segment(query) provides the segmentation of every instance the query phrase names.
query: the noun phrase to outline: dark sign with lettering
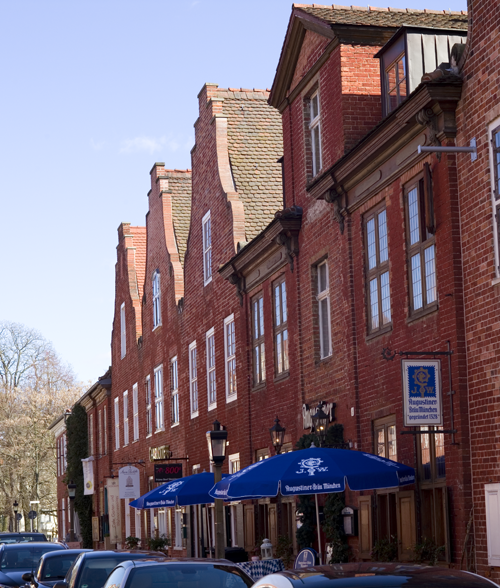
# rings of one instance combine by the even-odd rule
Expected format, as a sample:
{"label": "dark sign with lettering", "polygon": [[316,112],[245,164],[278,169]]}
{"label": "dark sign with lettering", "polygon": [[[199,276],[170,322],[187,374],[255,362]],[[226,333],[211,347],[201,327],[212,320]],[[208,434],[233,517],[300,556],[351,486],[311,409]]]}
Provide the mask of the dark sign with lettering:
{"label": "dark sign with lettering", "polygon": [[182,467],[182,463],[174,463],[172,464],[154,464],[154,481],[158,483],[164,483],[174,479],[183,478]]}

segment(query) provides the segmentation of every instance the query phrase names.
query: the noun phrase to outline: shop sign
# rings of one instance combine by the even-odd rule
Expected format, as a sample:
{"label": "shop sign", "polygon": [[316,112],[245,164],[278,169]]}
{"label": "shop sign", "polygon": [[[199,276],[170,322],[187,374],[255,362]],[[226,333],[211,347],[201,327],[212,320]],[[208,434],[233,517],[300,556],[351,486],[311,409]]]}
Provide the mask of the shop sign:
{"label": "shop sign", "polygon": [[168,444],[163,446],[155,447],[149,447],[149,458],[151,462],[156,461],[168,459],[172,456]]}
{"label": "shop sign", "polygon": [[443,426],[441,378],[441,360],[410,360],[402,359],[402,368],[404,407],[404,426]]}
{"label": "shop sign", "polygon": [[114,544],[122,542],[121,510],[121,506],[119,494],[119,482],[117,478],[112,478],[107,480],[106,486],[107,490],[108,511],[109,519],[109,527],[110,543]]}
{"label": "shop sign", "polygon": [[119,469],[119,489],[120,499],[126,499],[128,498],[135,499],[140,497],[140,473],[139,469],[133,466],[127,466]]}
{"label": "shop sign", "polygon": [[154,464],[154,481],[160,483],[164,483],[174,479],[178,479],[183,477],[182,470],[182,463],[176,463],[172,464]]}

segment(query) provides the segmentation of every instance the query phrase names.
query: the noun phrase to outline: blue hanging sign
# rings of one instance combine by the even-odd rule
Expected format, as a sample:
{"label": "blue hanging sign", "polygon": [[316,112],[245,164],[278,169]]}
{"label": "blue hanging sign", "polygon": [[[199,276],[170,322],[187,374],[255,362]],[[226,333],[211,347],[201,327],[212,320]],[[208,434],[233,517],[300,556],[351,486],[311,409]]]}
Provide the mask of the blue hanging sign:
{"label": "blue hanging sign", "polygon": [[443,421],[441,379],[441,360],[408,360],[402,359],[402,365],[404,412],[404,426],[443,426]]}
{"label": "blue hanging sign", "polygon": [[318,556],[316,551],[311,548],[305,548],[300,551],[297,556],[295,561],[294,568],[297,569],[301,569],[310,567],[316,565],[317,560]]}

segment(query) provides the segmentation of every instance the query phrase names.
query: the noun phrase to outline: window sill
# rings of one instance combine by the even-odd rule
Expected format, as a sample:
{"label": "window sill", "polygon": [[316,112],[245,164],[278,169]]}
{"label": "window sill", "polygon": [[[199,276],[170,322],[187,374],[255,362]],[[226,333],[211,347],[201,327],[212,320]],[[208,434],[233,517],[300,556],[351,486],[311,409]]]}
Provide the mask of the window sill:
{"label": "window sill", "polygon": [[164,428],[159,429],[155,430],[154,434],[155,434],[159,433],[164,432]]}
{"label": "window sill", "polygon": [[173,428],[178,427],[180,424],[180,422],[178,422],[173,424],[172,423],[171,428]]}
{"label": "window sill", "polygon": [[173,549],[179,551],[183,550],[184,548],[181,546],[174,546]]}
{"label": "window sill", "polygon": [[150,433],[146,435],[146,439],[147,439],[151,438],[153,434],[151,433]]}
{"label": "window sill", "polygon": [[316,366],[320,366],[320,365],[328,363],[333,357],[333,353],[329,355],[324,357],[316,361]]}
{"label": "window sill", "polygon": [[217,408],[217,403],[214,403],[208,406],[208,411],[211,411]]}
{"label": "window sill", "polygon": [[124,443],[123,447],[122,445],[123,448],[128,447],[129,444],[128,443]]}
{"label": "window sill", "polygon": [[191,414],[191,419],[197,418],[199,416],[199,412],[197,411],[192,413]]}
{"label": "window sill", "polygon": [[237,400],[237,394],[232,394],[234,395],[228,396],[226,394],[226,404],[228,404],[236,400]]}
{"label": "window sill", "polygon": [[498,278],[493,279],[491,283],[492,286],[500,285],[500,277],[496,277]]}
{"label": "window sill", "polygon": [[273,381],[274,383],[278,383],[282,381],[282,380],[286,380],[290,376],[290,372],[288,371],[284,372],[283,372],[275,376]]}
{"label": "window sill", "polygon": [[153,326],[152,332],[154,332],[160,328],[161,328],[162,324],[161,322],[160,324],[159,324],[154,327]]}
{"label": "window sill", "polygon": [[134,439],[132,443],[133,444],[138,442],[139,440],[139,438],[135,439]]}
{"label": "window sill", "polygon": [[422,310],[420,310],[414,313],[408,318],[407,317],[406,323],[409,324],[418,320],[422,318],[424,318],[432,314],[437,312],[438,308],[439,308],[437,303]]}
{"label": "window sill", "polygon": [[208,280],[204,281],[204,287],[205,287],[212,282],[213,276],[210,276],[210,278]]}
{"label": "window sill", "polygon": [[266,388],[266,381],[263,381],[263,382],[256,385],[257,386],[252,387],[252,392],[256,392],[267,389]]}
{"label": "window sill", "polygon": [[380,336],[384,335],[391,332],[393,328],[392,323],[391,323],[379,329],[370,333],[365,337],[365,341],[368,342],[373,340]]}

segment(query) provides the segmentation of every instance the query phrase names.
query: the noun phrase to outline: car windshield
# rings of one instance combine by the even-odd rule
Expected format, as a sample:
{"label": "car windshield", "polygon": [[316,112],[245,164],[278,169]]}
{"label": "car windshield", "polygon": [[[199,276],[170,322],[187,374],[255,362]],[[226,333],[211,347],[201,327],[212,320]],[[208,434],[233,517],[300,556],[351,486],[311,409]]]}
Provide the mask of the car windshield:
{"label": "car windshield", "polygon": [[177,588],[197,587],[204,588],[244,588],[252,586],[253,582],[238,568],[234,566],[208,564],[176,564],[167,564],[150,565],[132,570],[127,580],[126,588],[131,588],[137,586],[141,588]]}
{"label": "car windshield", "polygon": [[43,554],[57,549],[62,548],[53,544],[49,544],[45,547],[37,546],[37,547],[19,544],[14,548],[8,548],[3,551],[0,561],[0,571],[7,572],[17,570],[31,571],[37,567],[38,561]]}
{"label": "car windshield", "polygon": [[50,557],[43,562],[43,566],[39,573],[39,580],[55,580],[64,579],[70,567],[78,555],[78,553],[72,553],[68,554],[63,552],[57,555],[57,557]]}
{"label": "car windshield", "polygon": [[128,559],[136,559],[139,557],[129,554],[119,556],[115,556],[92,558],[87,558],[83,563],[79,580],[77,580],[76,588],[103,588],[108,576],[111,572],[119,563]]}
{"label": "car windshield", "polygon": [[46,537],[42,534],[38,535],[19,535],[0,535],[0,543],[9,544],[13,543],[39,541],[46,541]]}

